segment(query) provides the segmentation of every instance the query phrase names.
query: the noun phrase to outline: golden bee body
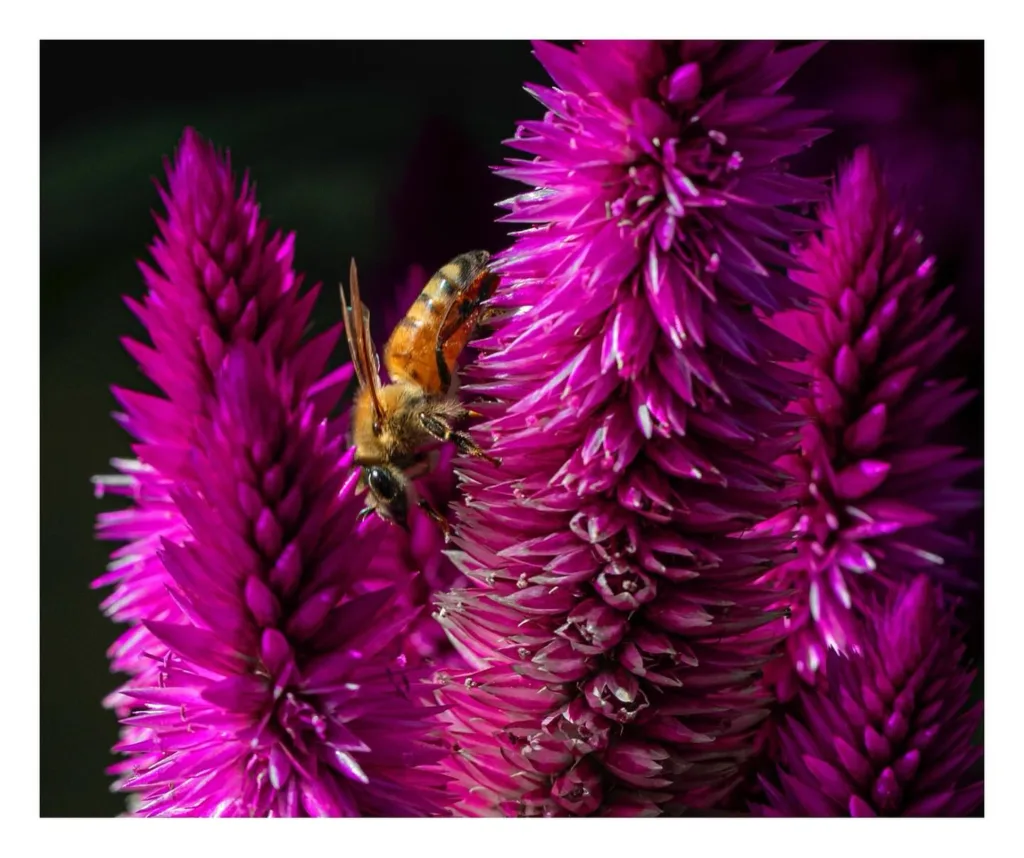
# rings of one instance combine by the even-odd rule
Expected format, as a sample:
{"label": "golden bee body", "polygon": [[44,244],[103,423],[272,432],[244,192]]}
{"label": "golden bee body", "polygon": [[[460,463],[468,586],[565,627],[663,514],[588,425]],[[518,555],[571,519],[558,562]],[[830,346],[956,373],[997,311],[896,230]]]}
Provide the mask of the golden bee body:
{"label": "golden bee body", "polygon": [[354,260],[350,268],[351,307],[346,304],[343,288],[342,301],[347,338],[359,386],[352,412],[352,441],[356,449],[356,461],[363,469],[360,484],[369,490],[369,502],[363,514],[374,512],[406,528],[409,504],[416,502],[436,520],[448,536],[447,520],[424,501],[417,501],[412,481],[432,467],[425,448],[442,441],[453,441],[461,452],[493,460],[483,452],[466,432],[455,429],[455,424],[470,415],[452,391],[457,360],[473,334],[498,283],[498,277],[487,269],[489,254],[482,250],[460,255],[436,271],[389,338],[383,356],[391,383],[381,384],[377,354],[370,337],[369,314],[361,302]]}

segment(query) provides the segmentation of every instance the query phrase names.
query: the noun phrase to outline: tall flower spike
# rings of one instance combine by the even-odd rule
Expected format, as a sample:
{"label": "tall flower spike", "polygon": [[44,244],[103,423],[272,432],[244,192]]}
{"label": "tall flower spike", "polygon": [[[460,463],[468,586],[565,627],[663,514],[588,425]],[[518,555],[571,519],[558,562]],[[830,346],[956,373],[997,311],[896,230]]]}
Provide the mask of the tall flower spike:
{"label": "tall flower spike", "polygon": [[138,759],[118,788],[139,793],[135,814],[206,816],[427,816],[441,811],[445,779],[434,770],[442,751],[429,733],[431,709],[422,696],[430,689],[405,668],[400,634],[415,616],[389,588],[351,597],[378,539],[356,534],[355,472],[341,436],[331,435],[307,394],[302,371],[275,370],[255,344],[231,345],[216,379],[210,419],[196,419],[191,460],[194,479],[178,481],[170,494],[193,538],[186,545],[163,540],[158,559],[167,572],[170,594],[186,621],[144,620],[146,627],[168,650],[152,688],[136,684],[124,693],[143,705],[124,720],[139,732],[117,749]]}
{"label": "tall flower spike", "polygon": [[[974,394],[962,389],[963,380],[938,381],[935,370],[964,334],[942,310],[953,289],[933,290],[935,258],[925,258],[922,237],[888,201],[879,164],[867,148],[860,148],[841,173],[833,197],[820,214],[825,229],[802,249],[793,278],[815,294],[810,309],[777,314],[772,321],[776,329],[807,347],[808,359],[796,367],[813,377],[813,388],[792,407],[811,419],[801,430],[801,448],[781,461],[801,489],[800,503],[769,524],[770,529],[797,531],[797,556],[772,572],[770,578],[792,596],[788,643],[790,662],[798,675],[812,683],[830,647],[845,653],[857,644],[854,618],[871,592],[926,572],[945,586],[966,583],[956,567],[969,548],[952,527],[957,517],[978,503],[978,493],[958,487],[956,481],[979,467],[977,462],[965,460],[960,447],[934,442],[934,435]],[[793,675],[786,667],[779,678],[782,697],[792,694]]]}
{"label": "tall flower spike", "polygon": [[[171,580],[155,555],[163,539],[178,543],[188,540],[188,528],[169,496],[174,481],[191,475],[190,452],[198,420],[207,415],[212,401],[213,379],[229,343],[255,342],[275,367],[290,359],[298,382],[309,386],[321,371],[340,333],[340,325],[304,344],[301,339],[320,287],[299,295],[302,279],[292,269],[294,235],[268,237],[268,224],[260,219],[254,189],[246,175],[238,192],[228,156],[222,156],[192,129],[186,129],[173,162],[167,164],[167,189],[159,188],[167,216],[156,218],[160,234],[150,249],[157,268],[139,263],[148,291],[142,303],[125,299],[150,334],[152,346],[125,338],[124,345],[164,396],[114,389],[125,413],[114,415],[140,443],[134,446],[138,459],[114,459],[119,475],[95,477],[98,492],[127,496],[134,501],[129,508],[99,515],[98,532],[102,538],[128,542],[114,552],[107,573],[92,583],[94,587],[114,586],[102,605],[108,616],[130,626],[109,649],[113,670],[146,675],[141,682],[150,684],[157,668],[151,656],[165,651],[140,620],[178,622],[184,617],[166,590]],[[324,415],[337,403],[352,372],[348,366],[319,381],[313,400]],[[123,708],[127,701],[117,693],[107,702]]]}
{"label": "tall flower spike", "polygon": [[772,43],[589,42],[572,52],[541,43],[535,50],[557,86],[527,88],[549,111],[541,121],[523,122],[511,145],[538,157],[513,161],[503,174],[537,187],[512,200],[507,220],[532,224],[498,260],[504,283],[494,304],[520,308],[498,320],[463,388],[488,399],[478,404],[502,467],[475,460],[463,464],[457,562],[478,587],[442,597],[437,616],[475,671],[443,677],[459,796],[456,811],[464,814],[643,815],[713,804],[732,789],[766,711],[755,680],[767,651],[743,636],[764,622],[771,591],[754,583],[780,557],[782,539],[743,540],[729,536],[780,511],[780,475],[772,464],[787,447],[794,419],[784,413],[798,376],[772,362],[799,358],[801,350],[760,323],[756,312],[792,307],[801,291],[784,276],[790,240],[814,224],[785,208],[821,198],[821,184],[788,175],[780,163],[824,133],[809,126],[820,114],[794,110],[778,90],[817,46],[778,51]]}
{"label": "tall flower spike", "polygon": [[982,749],[970,743],[981,722],[982,704],[967,705],[974,673],[961,666],[964,650],[950,610],[944,605],[941,592],[922,574],[901,589],[886,610],[873,611],[874,623],[865,623],[861,635],[861,653],[845,658],[831,649],[828,654],[828,688],[802,688],[796,717],[791,715],[781,731],[781,759],[777,779],[763,779],[767,803],[753,807],[756,814],[776,816],[966,816],[976,809],[983,799],[983,784],[973,769],[982,757]]}

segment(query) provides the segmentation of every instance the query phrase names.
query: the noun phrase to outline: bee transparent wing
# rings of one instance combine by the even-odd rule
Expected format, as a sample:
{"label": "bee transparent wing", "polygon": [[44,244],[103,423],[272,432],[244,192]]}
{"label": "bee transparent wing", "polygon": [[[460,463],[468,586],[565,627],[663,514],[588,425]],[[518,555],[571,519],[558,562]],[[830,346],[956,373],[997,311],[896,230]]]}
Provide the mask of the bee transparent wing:
{"label": "bee transparent wing", "polygon": [[360,387],[370,391],[371,399],[378,420],[384,416],[379,394],[381,387],[378,358],[370,334],[370,311],[361,303],[355,262],[353,258],[350,265],[351,307],[346,303],[343,286],[341,291],[343,307],[343,318],[351,358]]}
{"label": "bee transparent wing", "polygon": [[359,358],[360,352],[357,338],[351,318],[352,312],[345,294],[344,286],[340,286],[343,319],[349,352],[359,386],[363,388],[367,387],[367,379]]}
{"label": "bee transparent wing", "polygon": [[371,378],[375,384],[376,389],[379,391],[381,387],[380,378],[380,357],[372,339],[370,324],[370,313],[368,308],[364,305],[362,308],[363,319],[362,317],[362,338],[366,345],[366,351],[372,364],[369,368],[371,372]]}

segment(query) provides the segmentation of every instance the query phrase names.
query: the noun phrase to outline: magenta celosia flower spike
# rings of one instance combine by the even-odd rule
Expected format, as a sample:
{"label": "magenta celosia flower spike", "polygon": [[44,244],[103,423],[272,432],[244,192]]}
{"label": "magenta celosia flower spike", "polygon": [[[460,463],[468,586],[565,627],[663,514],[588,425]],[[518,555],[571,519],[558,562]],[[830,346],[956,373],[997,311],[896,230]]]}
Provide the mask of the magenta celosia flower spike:
{"label": "magenta celosia flower spike", "polygon": [[[824,663],[828,647],[845,652],[856,644],[855,617],[872,591],[925,571],[945,586],[964,583],[956,567],[969,548],[952,527],[957,517],[978,503],[978,493],[958,487],[956,481],[977,468],[979,463],[963,459],[962,448],[934,442],[935,434],[974,394],[962,389],[963,379],[939,380],[934,370],[963,336],[943,309],[952,289],[934,290],[934,258],[924,256],[922,237],[888,200],[879,163],[868,149],[862,147],[841,172],[833,196],[820,215],[825,229],[802,249],[793,278],[814,293],[810,309],[777,314],[771,324],[808,348],[808,359],[796,367],[814,377],[810,394],[792,406],[810,420],[801,430],[800,450],[781,461],[801,489],[800,502],[768,526],[798,532],[797,556],[771,573],[771,578],[792,597],[793,616],[787,620],[789,658],[798,675],[811,682]],[[780,681],[783,697],[792,692],[792,678],[783,670]]]}
{"label": "magenta celosia flower spike", "polygon": [[99,478],[100,486],[134,498],[133,507],[100,518],[103,536],[132,541],[117,552],[106,582],[117,586],[106,604],[109,615],[133,625],[111,651],[114,668],[134,674],[111,700],[126,725],[118,747],[128,758],[112,768],[137,815],[428,815],[442,811],[445,778],[436,771],[439,750],[422,671],[406,666],[404,631],[418,619],[408,566],[366,574],[389,529],[369,523],[356,529],[355,469],[345,448],[344,421],[327,419],[351,374],[349,366],[323,376],[339,327],[303,343],[302,337],[317,290],[299,297],[290,239],[267,238],[247,181],[237,199],[228,162],[192,132],[187,132],[169,174],[168,213],[153,251],[161,272],[142,267],[150,290],[143,305],[130,303],[152,336],[153,346],[126,344],[164,396],[117,391],[127,413],[120,420],[138,438],[137,461],[120,463],[121,478]]}
{"label": "magenta celosia flower spike", "polygon": [[556,86],[528,88],[549,111],[541,121],[523,122],[511,145],[536,158],[512,161],[503,174],[536,187],[511,201],[509,220],[531,225],[497,261],[504,280],[496,304],[518,309],[497,322],[463,388],[478,395],[500,468],[476,461],[463,463],[457,562],[477,587],[443,596],[437,615],[475,671],[449,675],[440,695],[448,711],[461,814],[646,815],[716,803],[733,788],[766,710],[755,680],[767,651],[743,636],[766,621],[771,590],[754,582],[779,559],[784,539],[731,537],[780,510],[784,500],[774,462],[787,448],[795,420],[784,413],[799,377],[773,362],[799,359],[802,350],[761,323],[758,314],[793,307],[801,291],[786,278],[789,242],[814,224],[790,210],[822,196],[821,184],[789,175],[781,163],[824,133],[810,126],[821,114],[798,110],[778,90],[817,48],[816,44],[779,51],[773,43],[657,42],[588,43],[572,51],[540,43],[535,49]]}
{"label": "magenta celosia flower spike", "polygon": [[781,760],[777,778],[763,778],[767,802],[753,808],[756,814],[779,816],[964,816],[976,810],[983,798],[983,784],[977,766],[983,751],[970,743],[981,723],[982,703],[969,705],[969,694],[975,673],[961,665],[964,649],[950,609],[944,604],[941,592],[923,574],[901,589],[887,607],[872,612],[872,622],[862,624],[859,653],[846,658],[831,649],[828,654],[827,683],[801,690],[796,711],[781,729]]}
{"label": "magenta celosia flower spike", "polygon": [[[114,552],[108,573],[93,583],[97,587],[115,585],[103,605],[109,617],[130,627],[109,650],[113,669],[134,674],[154,670],[152,659],[143,656],[164,651],[139,620],[177,621],[183,616],[167,592],[168,576],[155,555],[162,538],[177,542],[188,539],[188,529],[168,495],[174,480],[190,474],[190,452],[197,418],[208,412],[214,376],[228,344],[244,340],[257,343],[276,365],[289,358],[303,383],[311,383],[339,338],[340,326],[305,344],[301,339],[319,290],[317,285],[300,297],[301,278],[292,269],[294,235],[269,237],[247,175],[238,194],[229,159],[191,129],[186,129],[173,163],[167,164],[168,187],[159,191],[168,213],[156,219],[161,233],[150,249],[158,269],[139,263],[149,291],[142,302],[125,299],[152,338],[152,346],[125,338],[124,345],[164,396],[114,389],[126,413],[114,415],[137,440],[137,460],[115,459],[118,476],[96,477],[98,491],[128,496],[135,502],[129,508],[99,515],[98,530],[100,537],[129,543]],[[348,365],[321,383],[323,414],[336,404],[351,373]]]}

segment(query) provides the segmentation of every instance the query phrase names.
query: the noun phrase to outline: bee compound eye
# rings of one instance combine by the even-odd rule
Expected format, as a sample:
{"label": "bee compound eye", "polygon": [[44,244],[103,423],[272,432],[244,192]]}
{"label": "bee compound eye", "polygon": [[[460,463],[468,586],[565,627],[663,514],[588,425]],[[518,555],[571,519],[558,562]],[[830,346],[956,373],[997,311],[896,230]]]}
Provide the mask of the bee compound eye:
{"label": "bee compound eye", "polygon": [[398,494],[399,490],[398,482],[388,470],[378,467],[374,467],[369,470],[367,479],[371,489],[380,497],[386,501],[392,502]]}

